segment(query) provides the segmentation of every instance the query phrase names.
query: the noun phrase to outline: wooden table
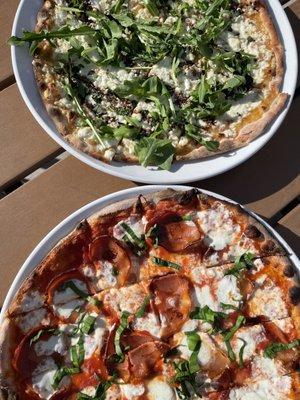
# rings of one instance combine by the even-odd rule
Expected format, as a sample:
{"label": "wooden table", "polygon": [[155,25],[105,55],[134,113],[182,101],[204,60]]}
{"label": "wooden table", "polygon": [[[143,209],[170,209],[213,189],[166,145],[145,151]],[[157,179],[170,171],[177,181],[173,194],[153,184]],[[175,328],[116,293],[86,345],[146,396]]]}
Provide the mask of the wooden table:
{"label": "wooden table", "polygon": [[[10,31],[18,0],[0,0],[0,136],[1,140],[0,153],[0,219],[1,223],[0,260],[0,304],[1,304],[14,277],[25,259],[46,233],[65,217],[86,203],[111,192],[137,185],[133,182],[122,180],[92,169],[66,153],[38,126],[21,98],[14,80],[10,59],[9,48],[6,44]],[[300,177],[299,172],[300,160],[299,123],[300,91],[298,87],[292,106],[282,126],[268,144],[249,160],[235,169],[211,179],[193,183],[198,187],[214,191],[234,199],[247,206],[270,222],[300,255]],[[300,47],[300,0],[285,8]]]}

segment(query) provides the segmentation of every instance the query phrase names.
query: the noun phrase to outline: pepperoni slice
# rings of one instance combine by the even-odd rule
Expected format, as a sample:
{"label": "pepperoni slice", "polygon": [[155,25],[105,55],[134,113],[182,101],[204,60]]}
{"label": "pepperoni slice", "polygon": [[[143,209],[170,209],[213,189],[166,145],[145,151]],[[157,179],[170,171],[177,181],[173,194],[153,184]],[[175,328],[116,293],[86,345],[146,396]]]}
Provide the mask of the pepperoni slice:
{"label": "pepperoni slice", "polygon": [[136,380],[141,380],[145,378],[150,376],[158,368],[159,364],[163,357],[169,349],[168,345],[162,342],[157,341],[153,342],[146,342],[132,350],[128,352],[128,356],[130,367],[131,379]]}
{"label": "pepperoni slice", "polygon": [[[39,327],[32,330],[25,335],[17,347],[14,353],[12,360],[12,365],[18,374],[21,380],[25,380],[30,378],[34,369],[35,369],[39,362],[41,358],[37,356],[33,348],[33,344],[31,344],[31,339],[36,335],[37,335],[41,328],[46,328],[44,327]],[[47,331],[40,337],[43,338],[51,336],[51,333],[47,333]]]}
{"label": "pepperoni slice", "polygon": [[[49,305],[51,305],[55,304],[55,293],[58,292],[63,289],[63,285],[67,283],[68,281],[72,281],[76,280],[82,282],[84,287],[87,289],[83,291],[87,295],[91,294],[91,290],[90,289],[87,281],[85,277],[77,270],[72,270],[67,272],[60,275],[52,280],[48,286],[47,291],[47,301]],[[74,297],[80,297],[74,291]],[[61,303],[63,302],[59,302],[57,303]]]}
{"label": "pepperoni slice", "polygon": [[97,238],[90,244],[89,249],[89,258],[97,268],[101,268],[102,262],[107,261],[111,263],[117,270],[117,277],[119,286],[123,286],[127,281],[131,279],[130,275],[131,269],[131,262],[126,250],[122,246],[119,241],[113,238],[106,235],[104,235]]}
{"label": "pepperoni slice", "polygon": [[121,342],[124,348],[128,348],[132,350],[140,346],[145,343],[150,342],[154,342],[155,338],[149,333],[145,331],[130,331],[126,332],[122,335]]}
{"label": "pepperoni slice", "polygon": [[181,252],[185,250],[192,245],[199,244],[202,239],[204,235],[198,226],[194,222],[190,221],[184,221],[181,216],[173,212],[166,211],[155,216],[149,221],[147,226],[147,230],[155,225],[158,227],[157,232],[158,240],[160,245],[164,247],[168,250],[172,252]]}
{"label": "pepperoni slice", "polygon": [[171,274],[159,277],[153,279],[150,285],[150,289],[154,294],[155,302],[155,306],[160,318],[162,326],[162,333],[163,337],[168,337],[177,332],[187,319],[192,305],[189,293],[190,285],[187,278],[176,274]]}

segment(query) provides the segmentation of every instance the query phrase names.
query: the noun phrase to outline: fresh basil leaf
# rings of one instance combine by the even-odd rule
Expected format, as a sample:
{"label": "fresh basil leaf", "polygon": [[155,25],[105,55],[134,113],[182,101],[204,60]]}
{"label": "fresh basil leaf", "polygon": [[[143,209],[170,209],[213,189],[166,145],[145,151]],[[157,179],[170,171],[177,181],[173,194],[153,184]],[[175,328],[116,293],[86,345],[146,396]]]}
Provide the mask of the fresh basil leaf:
{"label": "fresh basil leaf", "polygon": [[198,353],[200,349],[201,345],[201,339],[199,335],[199,334],[194,331],[189,331],[191,332],[186,332],[188,348],[190,351],[194,352],[194,351]]}
{"label": "fresh basil leaf", "polygon": [[138,236],[130,226],[124,222],[123,223],[122,221],[121,226],[126,232],[130,237],[132,241],[135,245],[141,249],[144,249],[146,244],[144,238]]}
{"label": "fresh basil leaf", "polygon": [[234,265],[235,266],[227,271],[226,271],[224,275],[233,275],[238,278],[242,272],[253,267],[253,262],[254,256],[251,252],[247,252],[236,258]]}
{"label": "fresh basil leaf", "polygon": [[76,374],[80,372],[80,369],[76,367],[71,367],[63,366],[56,371],[54,375],[53,380],[52,386],[55,390],[58,389],[60,383],[65,376],[72,375]]}
{"label": "fresh basil leaf", "polygon": [[117,357],[118,362],[123,362],[124,360],[124,355],[123,351],[121,347],[121,337],[124,331],[129,328],[128,316],[129,318],[130,314],[131,313],[124,311],[121,316],[120,324],[119,325],[116,331],[114,342],[116,354],[118,358]]}
{"label": "fresh basil leaf", "polygon": [[142,318],[145,314],[147,308],[150,303],[152,296],[151,295],[147,295],[144,300],[142,304],[135,314],[135,317],[138,318]]}
{"label": "fresh basil leaf", "polygon": [[222,333],[223,338],[226,346],[229,358],[231,361],[235,361],[236,358],[231,346],[231,341],[234,335],[238,330],[245,322],[246,320],[244,316],[240,315],[239,315],[236,321],[234,326],[230,329]]}
{"label": "fresh basil leaf", "polygon": [[79,325],[79,330],[83,333],[87,335],[88,335],[93,332],[96,319],[96,317],[91,316],[93,315],[86,314],[80,322]]}
{"label": "fresh basil leaf", "polygon": [[239,338],[243,343],[243,344],[240,349],[239,352],[239,366],[242,367],[243,367],[244,363],[243,356],[245,347],[247,344],[247,343],[244,339],[240,338]]}
{"label": "fresh basil leaf", "polygon": [[220,304],[223,309],[226,310],[235,310],[235,311],[239,309],[238,307],[231,304],[223,303],[221,302]]}
{"label": "fresh basil leaf", "polygon": [[244,84],[245,84],[246,81],[244,76],[235,76],[226,81],[226,82],[223,87],[223,89],[235,89],[235,88]]}
{"label": "fresh basil leaf", "polygon": [[268,358],[273,359],[277,356],[277,353],[283,351],[294,348],[300,346],[300,339],[298,339],[294,341],[286,344],[284,343],[280,343],[276,342],[272,343],[265,348],[264,353],[264,357]]}
{"label": "fresh basil leaf", "polygon": [[167,267],[172,268],[178,270],[179,270],[183,267],[182,266],[176,263],[166,260],[153,256],[154,257],[151,257],[152,262],[159,266]]}
{"label": "fresh basil leaf", "polygon": [[221,325],[222,321],[227,317],[227,314],[220,312],[213,311],[210,307],[206,305],[203,308],[197,307],[190,313],[190,318],[193,319],[198,319],[208,323],[212,325],[213,329],[217,331],[221,329],[220,325]]}
{"label": "fresh basil leaf", "polygon": [[70,288],[75,294],[84,299],[87,299],[89,296],[89,294],[83,291],[72,281],[68,281],[64,283],[63,282],[62,289]]}
{"label": "fresh basil leaf", "polygon": [[166,139],[158,139],[151,137],[145,137],[138,142],[135,147],[135,152],[142,166],[146,167],[151,165],[156,166],[162,169],[170,170],[171,166],[175,153],[175,149],[172,144],[170,140]]}
{"label": "fresh basil leaf", "polygon": [[32,346],[32,344],[36,342],[45,334],[58,335],[61,333],[59,329],[53,328],[43,328],[45,329],[40,329],[30,340],[30,341],[29,345]]}
{"label": "fresh basil leaf", "polygon": [[84,348],[84,344],[82,336],[81,336],[76,344],[70,347],[70,356],[73,366],[79,368],[82,364],[84,360],[85,352]]}

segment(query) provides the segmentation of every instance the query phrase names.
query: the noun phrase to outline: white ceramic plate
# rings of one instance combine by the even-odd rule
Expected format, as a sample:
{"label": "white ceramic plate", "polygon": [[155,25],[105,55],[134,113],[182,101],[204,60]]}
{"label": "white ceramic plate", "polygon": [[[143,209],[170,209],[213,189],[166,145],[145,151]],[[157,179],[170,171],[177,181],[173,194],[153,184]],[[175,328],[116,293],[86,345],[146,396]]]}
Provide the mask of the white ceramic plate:
{"label": "white ceramic plate", "polygon": [[[184,183],[208,178],[224,172],[242,163],[254,154],[269,141],[281,124],[289,108],[296,85],[297,71],[297,53],[294,36],[287,17],[278,0],[269,0],[271,13],[276,16],[277,29],[284,45],[286,69],[282,90],[291,95],[290,99],[285,109],[268,128],[266,132],[245,147],[232,152],[198,161],[178,162],[174,164],[171,171],[161,171],[154,169],[146,169],[141,166],[115,162],[107,164],[95,159],[76,149],[67,143],[57,131],[50,117],[46,111],[39,95],[32,68],[32,59],[29,54],[27,46],[21,47],[12,47],[12,60],[14,72],[19,89],[26,104],[35,118],[42,127],[57,143],[83,162],[97,169],[122,178],[145,183]],[[21,0],[14,22],[12,34],[18,36],[22,35],[23,30],[32,30],[35,25],[37,13],[43,0]]]}
{"label": "white ceramic plate", "polygon": [[[0,325],[4,317],[4,314],[17,291],[25,279],[42,260],[56,244],[59,240],[68,235],[78,224],[82,220],[90,216],[110,204],[126,199],[136,197],[140,194],[146,194],[151,193],[168,188],[172,188],[175,190],[187,190],[193,188],[189,186],[175,186],[153,185],[151,186],[144,186],[123,190],[106,196],[96,200],[84,206],[65,219],[52,230],[36,247],[29,256],[20,269],[13,282],[6,297],[0,316]],[[266,227],[277,239],[286,250],[291,260],[300,272],[300,261],[293,251],[280,235],[261,218],[251,212],[249,213]],[[222,200],[225,200],[237,204],[233,201],[223,196],[208,191],[202,190],[202,192],[206,193]]]}

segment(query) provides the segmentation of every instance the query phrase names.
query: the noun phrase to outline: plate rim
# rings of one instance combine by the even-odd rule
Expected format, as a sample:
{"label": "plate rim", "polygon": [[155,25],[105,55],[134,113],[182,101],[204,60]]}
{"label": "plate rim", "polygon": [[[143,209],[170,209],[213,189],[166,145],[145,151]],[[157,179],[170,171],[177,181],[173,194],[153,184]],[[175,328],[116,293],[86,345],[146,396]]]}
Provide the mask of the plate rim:
{"label": "plate rim", "polygon": [[82,220],[98,212],[105,207],[116,202],[134,197],[140,194],[144,194],[153,193],[158,191],[167,189],[180,190],[187,190],[195,188],[206,194],[213,196],[218,199],[227,201],[233,204],[239,205],[248,213],[262,224],[279,242],[287,250],[287,256],[296,267],[300,274],[300,261],[296,254],[282,236],[261,217],[246,207],[227,197],[217,193],[187,185],[145,185],[122,190],[105,195],[84,205],[70,214],[60,222],[43,237],[30,253],[19,269],[12,282],[4,300],[0,315],[0,325],[5,317],[5,313],[18,290],[23,282],[49,252],[58,242],[69,234],[78,224]]}
{"label": "plate rim", "polygon": [[[102,162],[74,147],[64,140],[55,127],[51,128],[51,118],[48,114],[47,123],[38,113],[31,101],[32,95],[25,90],[21,76],[21,72],[22,68],[18,65],[17,56],[19,50],[16,45],[11,47],[11,54],[13,69],[18,87],[23,99],[33,116],[44,131],[63,148],[69,153],[81,161],[95,169],[117,177],[138,182],[154,184],[169,183],[169,184],[182,183],[187,183],[199,180],[207,179],[226,172],[245,162],[265,146],[275,134],[284,120],[291,105],[297,83],[298,62],[296,42],[290,23],[284,10],[280,4],[279,0],[263,0],[263,2],[268,8],[276,27],[277,32],[281,36],[284,52],[288,45],[295,66],[292,77],[287,75],[285,70],[284,78],[291,85],[290,96],[285,108],[278,114],[269,127],[264,132],[246,146],[242,148],[234,150],[234,154],[230,156],[230,152],[220,154],[210,158],[213,162],[211,170],[205,169],[205,161],[210,161],[207,159],[202,159],[191,161],[173,163],[174,168],[187,165],[189,170],[197,168],[197,174],[189,176],[184,170],[180,175],[177,170],[168,174],[163,171],[149,170],[137,164],[131,164],[132,168],[140,171],[141,175],[135,176],[133,171],[127,172],[122,170],[122,167],[130,167],[130,163],[117,162],[110,164]],[[23,7],[27,0],[21,0],[18,7],[14,20],[12,31],[12,35],[16,34],[19,20]],[[220,161],[220,166],[215,167],[215,161],[221,157],[228,158],[228,154],[231,158],[231,162],[227,163],[222,167],[224,163],[224,159]],[[39,101],[41,107],[38,109],[45,108],[41,97]],[[281,19],[282,24],[278,24]]]}

